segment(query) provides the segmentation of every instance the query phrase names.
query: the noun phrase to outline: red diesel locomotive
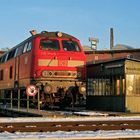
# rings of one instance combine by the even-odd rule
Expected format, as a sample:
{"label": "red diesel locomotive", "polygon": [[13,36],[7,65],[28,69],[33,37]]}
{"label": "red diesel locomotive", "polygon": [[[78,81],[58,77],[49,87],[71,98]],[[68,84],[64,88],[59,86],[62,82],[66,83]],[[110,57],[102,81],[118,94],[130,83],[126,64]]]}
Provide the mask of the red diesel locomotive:
{"label": "red diesel locomotive", "polygon": [[0,57],[0,91],[1,97],[6,98],[9,94],[8,93],[12,91],[12,98],[18,98],[18,92],[20,89],[20,99],[23,99],[27,97],[27,95],[31,96],[34,100],[38,97],[36,93],[39,92],[40,94],[40,105],[44,107],[50,105],[69,105],[73,102],[74,103],[79,102],[81,97],[82,97],[86,90],[84,84],[86,73],[86,69],[85,65],[86,61],[85,55],[78,39],[72,36],[65,33],[57,32],[50,32],[44,31],[38,34],[37,34],[35,30],[29,32],[33,35],[18,45],[14,47],[5,53]]}

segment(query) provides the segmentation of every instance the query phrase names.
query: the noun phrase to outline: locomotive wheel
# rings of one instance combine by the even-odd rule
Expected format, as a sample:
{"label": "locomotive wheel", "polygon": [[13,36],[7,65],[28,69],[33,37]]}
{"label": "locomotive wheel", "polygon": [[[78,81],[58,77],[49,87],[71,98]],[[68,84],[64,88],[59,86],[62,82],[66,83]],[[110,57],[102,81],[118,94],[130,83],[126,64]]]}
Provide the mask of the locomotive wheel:
{"label": "locomotive wheel", "polygon": [[52,86],[50,84],[46,84],[44,87],[44,93],[46,93],[47,94],[52,92]]}

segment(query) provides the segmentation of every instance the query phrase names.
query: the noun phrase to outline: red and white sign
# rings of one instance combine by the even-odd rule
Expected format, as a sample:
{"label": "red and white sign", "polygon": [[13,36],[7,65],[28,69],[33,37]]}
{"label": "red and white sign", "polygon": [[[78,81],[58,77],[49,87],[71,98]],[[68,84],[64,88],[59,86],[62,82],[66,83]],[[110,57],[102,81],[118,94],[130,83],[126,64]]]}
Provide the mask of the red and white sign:
{"label": "red and white sign", "polygon": [[32,85],[30,85],[26,88],[26,92],[28,96],[35,96],[38,91],[36,86]]}

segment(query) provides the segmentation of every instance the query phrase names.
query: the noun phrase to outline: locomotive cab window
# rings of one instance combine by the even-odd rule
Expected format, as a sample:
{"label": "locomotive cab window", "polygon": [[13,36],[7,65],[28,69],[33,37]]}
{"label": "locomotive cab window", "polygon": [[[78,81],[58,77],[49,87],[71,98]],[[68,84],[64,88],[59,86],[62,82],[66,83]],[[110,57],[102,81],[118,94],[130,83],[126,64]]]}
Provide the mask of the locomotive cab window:
{"label": "locomotive cab window", "polygon": [[16,57],[22,54],[23,49],[23,45],[20,45],[16,50],[15,57]]}
{"label": "locomotive cab window", "polygon": [[24,53],[27,51],[28,43],[29,42],[25,43],[23,50],[23,54]]}
{"label": "locomotive cab window", "polygon": [[3,63],[5,59],[5,55],[1,57],[1,63]]}
{"label": "locomotive cab window", "polygon": [[80,48],[77,42],[70,40],[63,40],[62,42],[63,48],[65,51],[69,51],[80,52]]}
{"label": "locomotive cab window", "polygon": [[18,52],[18,48],[16,48],[15,52],[14,57],[16,57]]}
{"label": "locomotive cab window", "polygon": [[48,40],[44,39],[40,41],[40,48],[43,50],[54,50],[55,51],[60,50],[59,43],[57,40]]}
{"label": "locomotive cab window", "polygon": [[28,44],[27,51],[30,51],[32,48],[32,42],[29,42]]}
{"label": "locomotive cab window", "polygon": [[11,50],[8,55],[7,62],[10,58],[11,59],[14,57],[16,49],[12,50]]}
{"label": "locomotive cab window", "polygon": [[3,63],[7,60],[8,54],[4,54],[6,55],[2,56],[1,61],[1,63]]}
{"label": "locomotive cab window", "polygon": [[23,49],[23,53],[25,53],[31,50],[32,48],[32,43],[31,42],[27,42],[27,44],[26,42]]}
{"label": "locomotive cab window", "polygon": [[5,59],[4,63],[5,62],[6,62],[8,57],[8,53],[7,52]]}

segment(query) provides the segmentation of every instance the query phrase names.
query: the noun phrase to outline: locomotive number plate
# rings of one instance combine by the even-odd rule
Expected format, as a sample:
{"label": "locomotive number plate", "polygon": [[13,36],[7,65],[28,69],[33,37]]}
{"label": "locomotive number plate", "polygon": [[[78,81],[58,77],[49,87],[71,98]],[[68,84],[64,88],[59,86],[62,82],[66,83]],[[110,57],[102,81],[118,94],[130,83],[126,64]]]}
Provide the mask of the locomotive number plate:
{"label": "locomotive number plate", "polygon": [[68,65],[68,61],[66,60],[59,60],[58,62],[58,66],[67,66]]}

